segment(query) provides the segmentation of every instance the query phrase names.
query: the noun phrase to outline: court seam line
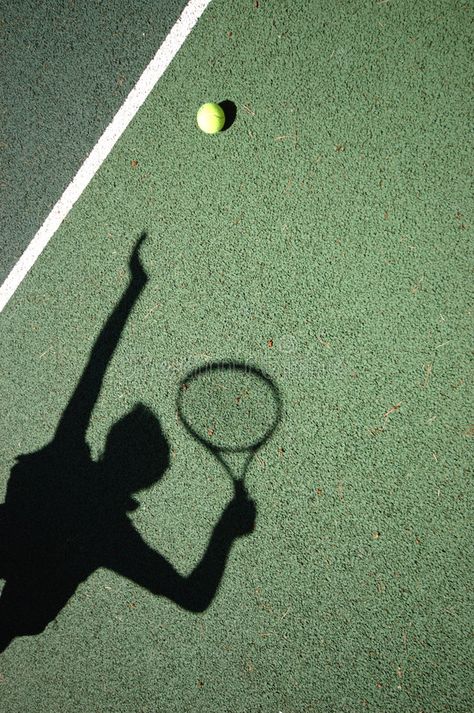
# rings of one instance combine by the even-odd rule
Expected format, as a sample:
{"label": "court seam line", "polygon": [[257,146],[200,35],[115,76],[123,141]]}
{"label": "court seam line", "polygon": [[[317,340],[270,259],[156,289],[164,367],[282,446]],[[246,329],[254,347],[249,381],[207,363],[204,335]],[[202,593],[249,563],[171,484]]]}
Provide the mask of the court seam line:
{"label": "court seam line", "polygon": [[155,54],[102,134],[59,199],[54,206],[0,287],[0,313],[1,313],[49,242],[95,175],[162,76],[209,4],[212,0],[190,0]]}

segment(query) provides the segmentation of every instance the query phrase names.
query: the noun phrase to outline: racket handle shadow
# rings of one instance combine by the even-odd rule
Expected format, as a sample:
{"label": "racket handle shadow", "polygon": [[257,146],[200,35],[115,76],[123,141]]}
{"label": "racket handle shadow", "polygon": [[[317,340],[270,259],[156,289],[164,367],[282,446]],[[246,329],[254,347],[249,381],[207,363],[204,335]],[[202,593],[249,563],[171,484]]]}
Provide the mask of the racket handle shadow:
{"label": "racket handle shadow", "polygon": [[243,479],[244,478],[237,478],[232,476],[233,485],[234,489],[234,495],[236,499],[240,499],[244,498],[246,499],[249,497],[247,488]]}
{"label": "racket handle shadow", "polygon": [[232,515],[232,528],[237,536],[241,536],[248,535],[254,532],[256,523],[257,510],[255,502],[248,494],[245,484],[242,480],[234,479],[234,497],[226,510]]}

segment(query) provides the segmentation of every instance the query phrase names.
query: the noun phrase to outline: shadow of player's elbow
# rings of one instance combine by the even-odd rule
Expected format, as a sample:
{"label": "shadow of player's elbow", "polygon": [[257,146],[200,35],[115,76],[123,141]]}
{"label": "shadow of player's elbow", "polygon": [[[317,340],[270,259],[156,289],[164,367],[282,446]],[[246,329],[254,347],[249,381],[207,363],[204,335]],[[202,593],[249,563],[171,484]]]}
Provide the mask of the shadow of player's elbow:
{"label": "shadow of player's elbow", "polygon": [[199,614],[205,612],[212,602],[212,597],[205,593],[201,593],[195,590],[188,592],[187,596],[183,597],[178,603],[181,608],[191,613]]}

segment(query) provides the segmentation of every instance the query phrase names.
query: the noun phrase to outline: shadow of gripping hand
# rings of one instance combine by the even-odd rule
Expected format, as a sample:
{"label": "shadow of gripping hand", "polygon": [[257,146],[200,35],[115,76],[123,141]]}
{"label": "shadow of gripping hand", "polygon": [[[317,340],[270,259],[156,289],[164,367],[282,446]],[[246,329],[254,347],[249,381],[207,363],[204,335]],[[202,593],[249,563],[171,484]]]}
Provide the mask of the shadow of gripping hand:
{"label": "shadow of gripping hand", "polygon": [[249,498],[248,493],[244,485],[241,481],[236,480],[234,483],[234,497],[224,511],[223,518],[227,521],[229,530],[234,537],[241,537],[252,533],[255,529],[256,513],[256,509],[255,502]]}

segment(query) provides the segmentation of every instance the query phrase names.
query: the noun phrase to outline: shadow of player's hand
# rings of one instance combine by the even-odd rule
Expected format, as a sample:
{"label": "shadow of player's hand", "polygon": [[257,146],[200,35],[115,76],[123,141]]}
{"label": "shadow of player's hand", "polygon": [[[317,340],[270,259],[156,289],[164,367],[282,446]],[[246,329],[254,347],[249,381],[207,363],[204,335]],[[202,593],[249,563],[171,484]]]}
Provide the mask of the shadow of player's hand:
{"label": "shadow of player's hand", "polygon": [[129,265],[132,281],[143,287],[148,282],[148,277],[141,263],[139,254],[140,248],[146,237],[146,233],[143,233],[137,242],[130,258]]}
{"label": "shadow of player's hand", "polygon": [[223,516],[230,531],[234,537],[244,536],[252,533],[255,529],[256,513],[256,506],[254,501],[248,497],[248,493],[244,485],[241,481],[234,481],[234,488],[235,492],[234,497],[225,510]]}

